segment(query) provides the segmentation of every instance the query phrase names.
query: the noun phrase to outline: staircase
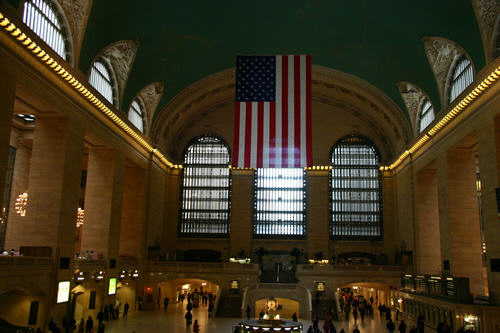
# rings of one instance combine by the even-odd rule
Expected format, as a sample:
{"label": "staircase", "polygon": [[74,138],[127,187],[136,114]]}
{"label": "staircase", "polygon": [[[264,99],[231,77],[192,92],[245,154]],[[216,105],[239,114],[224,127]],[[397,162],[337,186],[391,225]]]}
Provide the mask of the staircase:
{"label": "staircase", "polygon": [[238,295],[229,295],[227,296],[221,296],[219,301],[217,310],[216,317],[224,317],[241,318],[241,311],[242,297]]}

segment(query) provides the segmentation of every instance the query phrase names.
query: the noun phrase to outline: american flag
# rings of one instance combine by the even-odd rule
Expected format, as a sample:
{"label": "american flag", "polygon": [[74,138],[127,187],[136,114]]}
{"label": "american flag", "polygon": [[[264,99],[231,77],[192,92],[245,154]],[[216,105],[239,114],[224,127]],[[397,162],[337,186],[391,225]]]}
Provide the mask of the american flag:
{"label": "american flag", "polygon": [[277,55],[275,56],[238,56],[236,67],[236,90],[233,159],[233,167],[256,168],[294,168],[312,166],[311,125],[311,55]]}

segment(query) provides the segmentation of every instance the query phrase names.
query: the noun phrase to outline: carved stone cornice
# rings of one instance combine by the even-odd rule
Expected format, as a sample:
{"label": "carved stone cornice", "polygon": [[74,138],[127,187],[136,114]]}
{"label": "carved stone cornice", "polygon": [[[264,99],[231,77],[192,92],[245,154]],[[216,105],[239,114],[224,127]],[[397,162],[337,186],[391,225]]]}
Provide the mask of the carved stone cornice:
{"label": "carved stone cornice", "polygon": [[414,137],[418,136],[419,108],[421,102],[423,98],[427,96],[420,87],[410,82],[403,81],[398,83],[398,88],[406,107],[409,114],[413,129]]}
{"label": "carved stone cornice", "polygon": [[150,133],[151,129],[152,118],[161,99],[164,91],[164,81],[158,81],[147,85],[139,91],[137,95],[141,100],[145,109],[144,109],[146,121],[145,127],[147,133]]}
{"label": "carved stone cornice", "polygon": [[133,63],[135,59],[136,53],[139,45],[138,42],[130,40],[123,40],[111,44],[104,48],[95,59],[104,58],[112,65],[117,82],[118,90],[118,102],[117,106],[121,106],[123,99],[123,95]]}
{"label": "carved stone cornice", "polygon": [[79,63],[79,58],[80,52],[84,37],[86,28],[92,5],[92,0],[59,0],[59,3],[63,10],[69,26],[71,32],[73,43],[73,51],[74,63],[77,64]]}
{"label": "carved stone cornice", "polygon": [[447,39],[439,37],[423,37],[425,52],[431,68],[434,74],[440,95],[441,107],[445,108],[448,104],[449,77],[451,74],[452,67],[455,63],[462,55],[466,55],[470,59],[464,49],[456,43]]}

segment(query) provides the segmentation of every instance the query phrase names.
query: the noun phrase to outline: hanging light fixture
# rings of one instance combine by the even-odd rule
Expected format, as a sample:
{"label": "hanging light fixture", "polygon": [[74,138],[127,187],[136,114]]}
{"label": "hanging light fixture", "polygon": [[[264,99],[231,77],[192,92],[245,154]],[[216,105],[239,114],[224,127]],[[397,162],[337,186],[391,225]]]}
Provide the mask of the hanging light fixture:
{"label": "hanging light fixture", "polygon": [[83,225],[84,221],[84,209],[83,209],[80,207],[78,207],[77,213],[76,226],[77,228]]}
{"label": "hanging light fixture", "polygon": [[16,199],[15,207],[16,213],[23,217],[26,215],[26,209],[28,198],[28,194],[29,193],[25,192],[21,194]]}

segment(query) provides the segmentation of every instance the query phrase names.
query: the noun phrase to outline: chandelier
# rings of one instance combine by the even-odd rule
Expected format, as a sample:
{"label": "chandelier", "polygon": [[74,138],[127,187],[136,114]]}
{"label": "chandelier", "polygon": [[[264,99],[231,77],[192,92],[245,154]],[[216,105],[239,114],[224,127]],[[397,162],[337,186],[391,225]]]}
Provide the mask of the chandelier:
{"label": "chandelier", "polygon": [[77,212],[76,227],[79,227],[83,225],[84,221],[84,209],[83,209],[79,207],[78,208]]}
{"label": "chandelier", "polygon": [[23,217],[26,215],[26,209],[28,198],[28,194],[29,193],[25,192],[21,194],[16,198],[15,208],[16,212],[16,213]]}

